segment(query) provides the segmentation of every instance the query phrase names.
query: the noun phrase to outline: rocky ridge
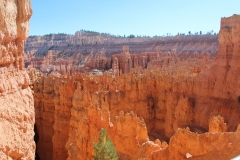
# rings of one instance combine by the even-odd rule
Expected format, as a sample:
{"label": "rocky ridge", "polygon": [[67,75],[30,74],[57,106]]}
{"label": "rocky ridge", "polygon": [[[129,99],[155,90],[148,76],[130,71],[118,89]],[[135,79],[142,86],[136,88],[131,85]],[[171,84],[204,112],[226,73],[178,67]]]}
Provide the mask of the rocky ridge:
{"label": "rocky ridge", "polygon": [[170,51],[175,50],[178,52],[192,52],[196,51],[201,52],[208,52],[213,54],[216,53],[218,44],[217,39],[217,35],[181,35],[165,37],[143,37],[129,38],[119,37],[103,34],[92,34],[82,31],[77,31],[75,35],[59,34],[53,34],[42,36],[30,36],[27,40],[25,47],[25,53],[34,53],[40,56],[44,54],[49,50],[54,50],[57,52],[63,52],[67,54],[75,53],[79,52],[83,54],[88,54],[92,53],[94,54],[98,53],[102,51],[107,55],[116,54],[120,52],[123,45],[128,45],[132,49],[129,51],[133,53],[150,52],[154,51],[156,46],[160,46],[163,51]]}

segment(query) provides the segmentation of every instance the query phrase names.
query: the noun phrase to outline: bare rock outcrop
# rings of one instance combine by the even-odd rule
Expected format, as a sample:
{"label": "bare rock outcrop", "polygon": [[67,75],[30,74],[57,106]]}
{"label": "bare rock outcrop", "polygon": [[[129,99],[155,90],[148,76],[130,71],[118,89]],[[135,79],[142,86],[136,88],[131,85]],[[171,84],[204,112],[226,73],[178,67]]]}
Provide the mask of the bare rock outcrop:
{"label": "bare rock outcrop", "polygon": [[240,37],[239,39],[240,29],[240,16],[238,15],[233,15],[233,16],[226,18],[222,18],[221,21],[221,28],[219,34],[219,45],[218,54],[215,61],[214,62],[212,67],[208,71],[203,73],[199,76],[199,80],[204,79],[204,81],[208,81],[208,85],[208,89],[209,94],[215,97],[226,99],[232,99],[236,100],[237,99],[239,95],[239,91],[237,86],[239,85],[238,79],[239,75],[238,73],[239,71],[239,62],[238,64],[239,56],[239,49],[240,43],[239,45]]}
{"label": "bare rock outcrop", "polygon": [[202,53],[207,52],[207,51],[214,55],[217,51],[218,44],[217,39],[217,35],[187,35],[167,36],[151,37],[134,37],[136,38],[118,37],[113,35],[109,35],[97,33],[97,34],[88,33],[84,31],[77,31],[75,35],[59,34],[50,34],[42,36],[30,36],[27,40],[25,51],[28,53],[34,53],[38,55],[43,55],[46,51],[50,50],[54,50],[58,52],[62,52],[63,51],[68,54],[80,52],[87,54],[93,53],[94,54],[98,53],[104,49],[104,52],[109,55],[115,54],[119,53],[123,45],[129,45],[131,53],[150,52],[154,51],[156,46],[160,46],[162,51],[170,51],[174,50],[180,53],[184,53],[189,54],[196,52],[196,51]]}
{"label": "bare rock outcrop", "polygon": [[209,132],[217,132],[221,133],[222,132],[226,132],[227,130],[226,122],[225,124],[224,121],[223,117],[219,116],[215,116],[211,118],[209,124]]}
{"label": "bare rock outcrop", "polygon": [[[94,142],[96,142],[98,137],[98,132],[102,126],[103,127],[106,128],[115,145],[120,159],[137,159],[146,157],[153,152],[161,148],[152,142],[148,140],[147,130],[144,121],[137,117],[133,112],[124,114],[124,112],[120,112],[112,121],[110,115],[108,108],[101,108],[98,101],[92,101],[88,104],[89,99],[88,98],[90,95],[82,90],[79,86],[75,92],[73,100],[73,106],[71,110],[70,129],[68,143],[67,141],[66,146],[69,155],[68,159],[90,159],[94,152],[92,147]],[[77,137],[82,137],[78,140]],[[80,152],[81,154],[76,154]]]}
{"label": "bare rock outcrop", "polygon": [[198,63],[193,66],[195,74],[197,74],[205,70],[209,63],[209,59],[213,59],[216,55],[214,53],[211,57],[207,51],[200,52],[196,51],[192,53],[183,53],[179,51],[169,49],[169,51],[160,50],[160,46],[156,46],[155,51],[147,52],[130,53],[130,48],[126,45],[122,45],[122,52],[119,51],[118,54],[106,54],[104,48],[100,51],[94,54],[93,53],[87,54],[73,51],[73,52],[68,54],[64,52],[60,52],[55,50],[49,50],[43,55],[39,56],[30,52],[25,55],[26,59],[25,63],[25,67],[29,68],[29,69],[33,68],[41,70],[41,72],[45,73],[49,73],[53,71],[56,71],[62,74],[69,72],[69,73],[88,72],[94,69],[98,69],[104,71],[111,69],[113,69],[113,74],[118,76],[122,73],[127,74],[129,73],[131,69],[140,67],[144,69],[151,67],[165,68],[167,67],[179,65],[183,60],[192,61],[198,61]]}
{"label": "bare rock outcrop", "polygon": [[[198,143],[197,137],[204,133],[207,138],[210,132],[207,132],[208,126],[213,122],[208,120],[213,114],[223,114],[225,110],[219,110],[217,105],[208,115],[205,111],[205,117],[198,125],[195,121],[199,119],[199,109],[197,105],[200,102],[195,102],[185,93],[192,93],[194,81],[194,77],[186,81],[182,75],[178,77],[167,76],[157,70],[145,71],[143,70],[138,72],[125,75],[116,78],[106,74],[100,76],[82,75],[78,74],[68,78],[54,77],[48,76],[34,85],[35,90],[44,93],[42,100],[42,104],[35,103],[35,107],[42,110],[37,121],[38,132],[40,137],[38,146],[44,159],[54,159],[53,157],[73,159],[90,159],[94,153],[93,148],[93,142],[97,140],[99,129],[104,127],[109,131],[109,135],[115,144],[120,159],[136,159],[143,157],[150,159],[159,159],[160,156],[163,159],[175,158],[184,159],[186,152],[195,157],[211,154],[210,149],[200,155],[193,153],[189,148],[179,153],[181,143],[189,145],[186,141],[182,142],[182,138],[176,135],[180,128],[190,127],[189,134],[183,136],[196,135],[196,139],[193,140],[193,144]],[[239,115],[239,112],[233,113],[228,111],[228,117]],[[144,121],[133,113],[132,110],[140,116],[144,118]],[[237,152],[232,147],[233,153],[231,156],[235,156]],[[221,124],[224,119],[218,118]],[[171,143],[174,136],[178,137]],[[39,86],[45,86],[42,91]],[[149,141],[149,136],[154,142]],[[40,97],[36,97],[36,103]],[[221,150],[214,152],[219,154]],[[51,155],[51,157],[44,157],[47,155]],[[40,146],[45,143],[47,146]],[[175,147],[176,142],[179,146]],[[170,144],[167,144],[170,138]],[[209,145],[213,142],[210,140]],[[231,139],[228,143],[232,143]],[[228,122],[233,125],[231,121]],[[192,131],[200,133],[193,133]]]}
{"label": "bare rock outcrop", "polygon": [[189,128],[185,128],[187,129],[179,129],[170,140],[168,150],[170,154],[169,159],[186,159],[187,157],[187,153],[188,153],[193,157],[190,159],[230,159],[239,154],[238,148],[240,147],[239,140],[239,134],[236,132],[232,132],[214,133],[208,132],[203,134],[199,134],[191,132]]}
{"label": "bare rock outcrop", "polygon": [[[148,83],[139,83],[129,82],[131,75],[123,80],[120,76],[114,84],[114,79],[105,75],[98,76],[75,75],[71,78],[63,78],[51,77],[45,78],[45,84],[40,86],[47,86],[43,91],[45,99],[41,105],[36,105],[36,108],[43,106],[40,116],[37,121],[38,132],[40,136],[38,147],[44,159],[67,159],[90,159],[94,153],[93,148],[93,143],[98,139],[98,131],[103,127],[107,129],[116,147],[120,159],[137,159],[141,158],[152,159],[186,159],[186,155],[191,155],[193,159],[209,158],[214,158],[215,155],[224,155],[217,158],[221,159],[229,159],[240,153],[235,149],[239,147],[238,138],[238,130],[231,132],[227,132],[223,118],[218,116],[208,120],[208,113],[201,123],[207,123],[209,127],[209,132],[202,130],[201,124],[196,125],[194,121],[198,118],[197,109],[194,108],[190,97],[171,92],[165,92],[167,83],[163,81],[154,82],[147,79]],[[149,96],[149,92],[140,93],[156,82],[165,86],[161,92],[160,96],[152,99],[144,99],[145,95]],[[131,111],[133,110],[146,119],[146,122]],[[138,89],[143,88],[138,92],[134,91],[134,86],[138,86]],[[171,137],[169,142],[164,142],[165,137]],[[154,137],[154,142],[149,140],[149,135]],[[154,76],[146,72],[147,77],[152,77]],[[221,128],[221,132],[216,132],[217,127]],[[237,116],[239,113],[232,114],[228,116]],[[157,112],[157,120],[154,116],[154,112]],[[119,82],[126,87],[122,88]],[[157,90],[151,89],[152,91],[157,93]],[[180,129],[188,126],[190,126],[186,129]],[[38,91],[40,87],[35,86]],[[42,142],[46,144],[41,146]],[[139,100],[140,96],[143,101]],[[158,103],[154,104],[157,99]],[[118,109],[121,105],[123,107]],[[223,152],[226,150],[230,152]],[[104,90],[105,86],[107,90]],[[119,111],[123,110],[126,112]]]}
{"label": "bare rock outcrop", "polygon": [[[118,58],[119,72],[124,73],[128,73],[133,68],[141,67],[146,68],[151,66],[166,67],[176,64],[179,60],[194,59],[207,55],[211,60],[216,56],[218,47],[217,35],[190,35],[188,36],[180,35],[172,37],[160,37],[148,38],[144,37],[130,38],[125,38],[102,34],[95,34],[85,33],[83,30],[74,35],[57,34],[53,34],[42,36],[31,36],[27,41],[25,49],[25,68],[35,68],[40,70],[45,73],[49,73],[52,71],[57,71],[62,74],[66,72],[74,73],[79,72],[87,72],[93,69],[97,69],[105,71],[115,67],[114,61]],[[202,70],[200,66],[195,66],[195,72],[201,72]]]}
{"label": "bare rock outcrop", "polygon": [[33,96],[29,86],[29,77],[24,68],[23,62],[24,46],[28,35],[29,25],[29,18],[31,17],[32,13],[31,5],[29,0],[23,0],[19,1],[11,0],[0,0],[0,105],[0,159],[34,159],[35,155],[35,143],[33,139],[34,135],[34,127],[35,117],[33,103]]}
{"label": "bare rock outcrop", "polygon": [[[239,129],[240,117],[237,74],[238,66],[231,57],[238,54],[234,48],[239,45],[231,32],[239,27],[238,15],[228,18],[224,22],[219,35],[220,39],[219,54],[213,65],[207,65],[210,61],[207,55],[196,54],[188,60],[180,60],[174,53],[159,55],[150,54],[138,55],[130,55],[127,46],[123,47],[123,53],[115,56],[112,72],[105,72],[101,75],[85,74],[54,74],[38,79],[34,85],[34,90],[36,114],[36,123],[39,135],[38,150],[42,159],[90,159],[94,152],[92,143],[97,140],[98,132],[102,127],[106,128],[115,145],[120,159],[138,159],[143,158],[151,160],[168,159],[184,159],[188,158],[195,159],[230,159],[239,154]],[[138,66],[145,65],[145,55],[154,62],[146,70]],[[120,68],[130,73],[122,75]],[[234,42],[233,48],[225,46]],[[231,22],[228,27],[227,21]],[[103,64],[99,61],[98,65]]]}

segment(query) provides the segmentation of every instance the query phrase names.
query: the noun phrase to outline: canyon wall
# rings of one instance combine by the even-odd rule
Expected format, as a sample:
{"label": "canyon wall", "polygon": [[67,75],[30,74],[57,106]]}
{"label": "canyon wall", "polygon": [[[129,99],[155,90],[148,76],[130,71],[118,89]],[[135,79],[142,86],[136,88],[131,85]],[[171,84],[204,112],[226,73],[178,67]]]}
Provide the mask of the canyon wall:
{"label": "canyon wall", "polygon": [[[119,76],[113,76],[111,71],[103,72],[101,76],[88,73],[82,74],[60,74],[54,71],[47,76],[35,80],[33,87],[35,100],[36,124],[39,141],[36,146],[41,159],[90,159],[94,153],[93,144],[98,138],[98,133],[102,127],[108,129],[108,136],[113,140],[119,159],[129,160],[140,159],[158,160],[175,159],[230,159],[240,154],[239,147],[240,134],[239,130],[240,117],[238,87],[238,65],[236,61],[239,53],[239,36],[235,37],[240,30],[239,25],[240,16],[236,15],[232,17],[223,19],[219,36],[219,51],[216,59],[212,62],[207,56],[200,58],[194,58],[187,60],[178,59],[178,63],[174,63],[177,58],[169,58],[167,64],[161,61],[156,64],[164,66],[153,65],[145,69],[138,67],[129,69],[127,65],[123,67],[130,72],[127,74],[119,73]],[[125,61],[137,65],[138,61],[128,53],[128,47],[123,47]],[[121,56],[114,58],[114,71],[121,62]],[[232,22],[227,26],[227,20]],[[132,63],[127,59],[133,59]]]}
{"label": "canyon wall", "polygon": [[[35,107],[41,109],[41,114],[38,114],[36,121],[39,137],[38,147],[41,159],[55,159],[54,157],[61,159],[90,159],[94,153],[93,148],[93,143],[97,141],[99,130],[103,127],[107,129],[109,133],[108,135],[113,141],[120,159],[137,159],[141,158],[154,159],[186,159],[186,152],[195,157],[202,157],[200,156],[212,157],[216,154],[223,154],[221,150],[230,149],[232,154],[224,152],[224,158],[231,158],[240,153],[235,149],[239,147],[238,138],[239,140],[239,132],[235,132],[237,127],[236,121],[239,122],[239,111],[233,110],[231,104],[224,106],[224,104],[231,102],[227,100],[209,100],[204,102],[207,107],[202,108],[201,103],[193,100],[187,93],[193,93],[194,79],[197,75],[191,78],[184,79],[182,74],[178,77],[174,77],[167,75],[160,75],[159,70],[154,72],[144,71],[129,74],[122,77],[114,78],[110,75],[96,76],[78,75],[74,75],[70,78],[60,78],[56,75],[52,75],[44,79],[44,83],[40,82],[36,83],[34,89],[43,92],[44,101],[40,107],[36,102],[40,98],[36,96],[35,105]],[[222,143],[225,144],[216,150],[215,146]],[[226,126],[226,121],[234,128],[230,128]],[[216,115],[224,115],[226,120]],[[45,86],[44,90],[41,91],[40,86]],[[190,128],[179,130],[179,128],[189,127]],[[230,119],[234,117],[235,121],[230,121]],[[198,95],[196,95],[195,99],[199,99]],[[43,142],[47,146],[41,146]],[[211,102],[216,105],[210,106]],[[195,150],[192,149],[198,144]],[[202,111],[204,115],[200,114]]]}
{"label": "canyon wall", "polygon": [[34,111],[34,103],[32,92],[29,87],[29,77],[24,67],[23,61],[24,53],[24,46],[28,35],[29,25],[29,20],[32,14],[31,4],[29,0],[23,0],[19,1],[11,0],[0,0],[0,105],[0,159],[34,159],[35,155],[34,129],[35,116]]}
{"label": "canyon wall", "polygon": [[[215,58],[215,54],[209,54],[209,51],[203,52],[194,51],[186,53],[172,51],[166,51],[168,52],[161,51],[160,46],[156,47],[154,52],[130,53],[130,47],[125,45],[122,48],[122,52],[108,56],[102,51],[100,53],[84,55],[80,53],[73,53],[69,56],[68,54],[64,54],[64,56],[59,56],[59,54],[52,50],[47,52],[46,56],[40,57],[33,54],[25,54],[25,66],[30,70],[34,68],[37,69],[46,74],[48,74],[54,71],[58,72],[62,74],[67,73],[72,73],[95,72],[97,68],[100,72],[109,70],[114,73],[112,74],[118,77],[121,73],[125,74],[129,73],[132,68],[138,68],[140,67],[144,69],[155,66],[161,68],[167,67],[175,65],[181,61],[194,61],[197,59],[201,61],[203,60],[207,63]],[[201,70],[198,66],[196,69],[195,67],[196,72],[201,72]]]}
{"label": "canyon wall", "polygon": [[[81,40],[85,38],[89,41],[96,40],[97,42],[99,39],[102,43],[98,42],[83,44],[73,44],[66,42],[69,39],[68,35],[62,35],[62,34],[34,37],[30,37],[27,42],[25,49],[25,67],[30,68],[36,68],[47,74],[52,71],[58,71],[60,74],[67,71],[74,72],[78,71],[83,72],[87,72],[93,69],[108,70],[115,66],[113,63],[114,59],[118,59],[119,69],[124,73],[128,73],[130,69],[139,66],[146,68],[150,65],[156,65],[161,66],[166,65],[169,56],[172,57],[177,57],[181,60],[185,60],[189,58],[195,58],[201,56],[206,56],[211,59],[214,59],[216,55],[218,47],[217,35],[195,35],[167,37],[149,38],[123,38],[106,35],[96,35],[83,32],[81,34],[77,34],[77,39]],[[55,45],[54,41],[57,41],[67,43],[63,46],[57,43]],[[129,47],[127,52],[131,55],[127,57],[126,51],[123,47]],[[161,62],[160,58],[165,57],[165,61]],[[120,38],[123,43],[117,43]],[[113,41],[109,43],[108,39],[113,39]]]}
{"label": "canyon wall", "polygon": [[82,31],[77,31],[75,35],[57,34],[53,34],[42,36],[30,36],[27,40],[25,47],[25,53],[33,52],[39,55],[43,55],[46,51],[51,50],[55,50],[61,52],[70,53],[74,53],[80,52],[85,54],[89,54],[91,53],[95,54],[100,52],[104,47],[104,51],[107,55],[116,54],[120,52],[123,45],[129,45],[131,49],[130,52],[134,53],[147,52],[153,52],[156,46],[161,46],[162,51],[171,51],[172,49],[183,52],[189,52],[196,51],[200,52],[207,51],[214,54],[216,52],[218,43],[217,40],[217,35],[212,35],[208,34],[204,35],[181,35],[164,37],[146,37],[126,38],[103,34],[93,34]]}

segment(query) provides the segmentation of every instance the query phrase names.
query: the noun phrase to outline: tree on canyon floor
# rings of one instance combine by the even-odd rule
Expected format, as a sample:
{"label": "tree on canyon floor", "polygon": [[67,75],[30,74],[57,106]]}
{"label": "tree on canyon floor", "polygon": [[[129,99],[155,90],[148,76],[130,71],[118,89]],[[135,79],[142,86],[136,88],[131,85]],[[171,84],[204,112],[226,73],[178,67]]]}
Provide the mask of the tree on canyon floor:
{"label": "tree on canyon floor", "polygon": [[116,153],[115,147],[111,139],[106,137],[107,133],[107,130],[104,128],[103,127],[99,133],[99,139],[98,137],[99,142],[98,143],[94,142],[94,147],[93,147],[95,151],[96,155],[92,157],[95,159],[93,160],[118,160],[118,157]]}

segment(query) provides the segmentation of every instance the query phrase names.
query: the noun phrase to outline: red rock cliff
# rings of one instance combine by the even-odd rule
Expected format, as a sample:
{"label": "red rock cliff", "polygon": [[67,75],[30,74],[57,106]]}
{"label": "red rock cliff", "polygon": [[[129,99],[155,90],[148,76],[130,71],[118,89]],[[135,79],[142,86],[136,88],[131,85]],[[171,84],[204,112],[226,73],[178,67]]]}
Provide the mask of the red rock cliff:
{"label": "red rock cliff", "polygon": [[0,159],[34,159],[35,155],[35,144],[33,139],[34,135],[34,124],[35,120],[34,116],[33,95],[29,87],[29,77],[23,66],[24,45],[27,38],[29,27],[29,19],[32,14],[30,0],[0,0],[0,105]]}

